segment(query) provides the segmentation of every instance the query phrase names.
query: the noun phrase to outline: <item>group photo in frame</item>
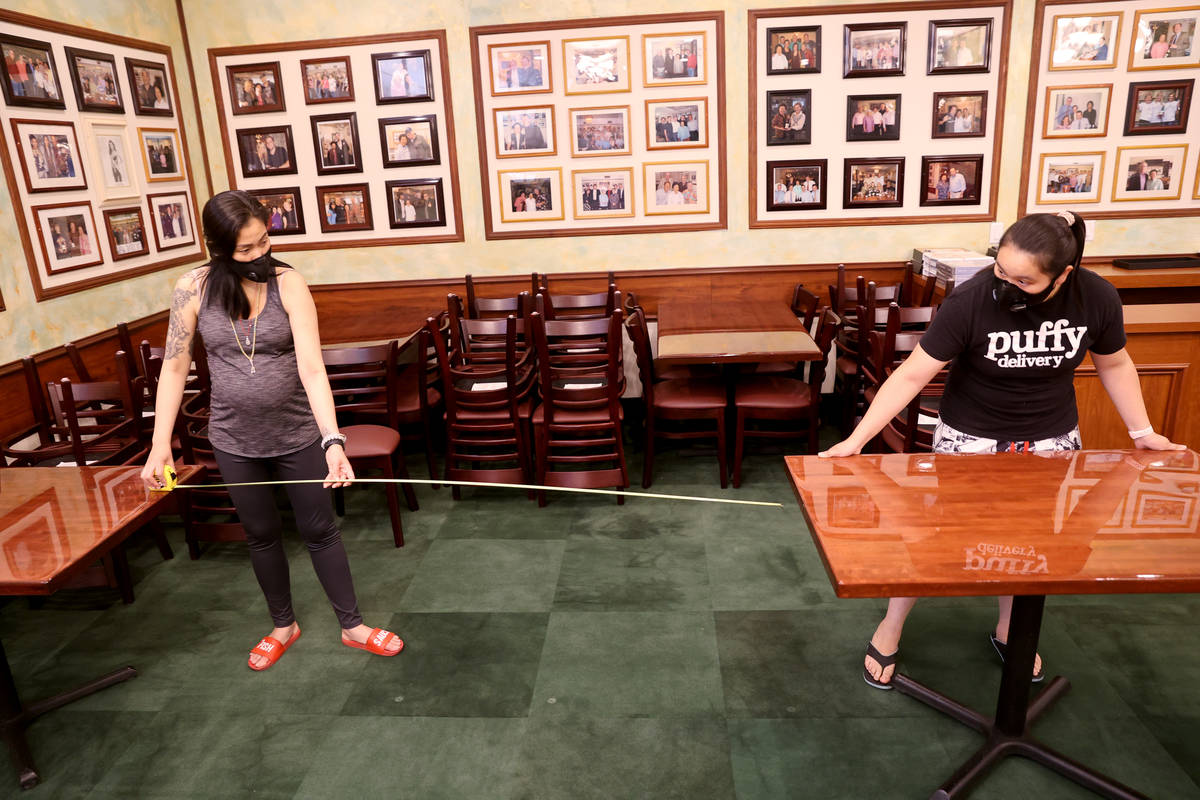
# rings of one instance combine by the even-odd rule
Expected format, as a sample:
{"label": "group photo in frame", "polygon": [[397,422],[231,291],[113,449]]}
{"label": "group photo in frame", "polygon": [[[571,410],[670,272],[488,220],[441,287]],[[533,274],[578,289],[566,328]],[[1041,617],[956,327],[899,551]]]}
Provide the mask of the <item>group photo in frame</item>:
{"label": "group photo in frame", "polygon": [[876,157],[872,158],[848,158],[843,160],[843,208],[902,207],[903,200],[905,157]]}
{"label": "group photo in frame", "polygon": [[791,91],[770,91],[766,93],[767,146],[810,144],[812,127],[812,91],[808,89]]}
{"label": "group photo in frame", "polygon": [[1043,138],[1103,137],[1107,134],[1113,84],[1094,84],[1071,86],[1047,86],[1043,111],[1044,123]]}
{"label": "group photo in frame", "polygon": [[99,177],[99,189],[102,201],[106,202],[114,199],[135,197],[139,195],[137,177],[130,154],[127,129],[125,125],[91,122],[87,128],[92,147],[92,162],[95,166],[94,174]]}
{"label": "group photo in frame", "polygon": [[1050,41],[1048,70],[1110,69],[1115,66],[1120,42],[1120,33],[1122,13],[1113,14],[1059,15],[1052,17]]}
{"label": "group photo in frame", "polygon": [[935,92],[933,96],[933,114],[931,138],[963,138],[982,137],[986,135],[987,109],[988,91],[977,91],[973,92]]}
{"label": "group photo in frame", "polygon": [[989,18],[970,19],[933,20],[929,22],[929,46],[927,74],[957,74],[989,71],[993,20]]}
{"label": "group photo in frame", "polygon": [[362,172],[363,166],[356,112],[346,112],[311,116],[310,121],[316,158],[316,171],[318,175],[327,175]]}
{"label": "group photo in frame", "polygon": [[1200,6],[1140,10],[1135,12],[1133,24],[1133,43],[1129,54],[1128,70],[1168,69],[1200,65],[1200,48],[1196,41],[1200,19]]}
{"label": "group photo in frame", "polygon": [[1186,165],[1187,144],[1117,148],[1115,173],[1112,197],[1113,202],[1129,201],[1172,200],[1180,199],[1182,192],[1182,181]]}
{"label": "group photo in frame", "polygon": [[500,170],[497,177],[500,195],[501,219],[506,222],[564,220],[564,199],[562,195],[562,168],[554,167],[540,170]]}
{"label": "group photo in frame", "polygon": [[488,46],[491,95],[495,96],[512,94],[547,93],[552,91],[552,77],[550,61],[550,41],[521,42]]}
{"label": "group photo in frame", "polygon": [[900,139],[901,110],[901,95],[898,93],[873,95],[847,95],[847,101],[845,131],[846,141],[894,141]]}
{"label": "group photo in frame", "polygon": [[630,136],[630,106],[593,107],[569,109],[569,130],[571,134],[572,157],[600,157],[632,154]]}
{"label": "group photo in frame", "polygon": [[171,128],[138,128],[138,137],[147,182],[160,182],[182,180],[185,176],[178,130]]}
{"label": "group photo in frame", "polygon": [[337,233],[351,231],[372,230],[373,222],[369,186],[364,183],[330,186],[319,186],[315,189],[322,233]]}
{"label": "group photo in frame", "polygon": [[26,190],[31,194],[87,188],[87,180],[77,136],[73,122],[17,118],[11,118],[10,122]]}
{"label": "group photo in frame", "polygon": [[384,183],[388,201],[389,226],[394,229],[445,226],[446,222],[442,178],[421,178],[420,179],[392,180]]}
{"label": "group photo in frame", "polygon": [[149,248],[143,214],[139,207],[130,207],[104,210],[103,213],[110,252],[113,262],[148,254]]}
{"label": "group photo in frame", "polygon": [[165,116],[169,117],[174,115],[167,71],[165,64],[126,57],[125,62],[131,93],[131,101],[136,115]]}
{"label": "group photo in frame", "polygon": [[297,174],[297,167],[294,157],[294,143],[291,125],[275,125],[256,128],[235,130],[235,139],[243,176],[248,178],[268,175]]}
{"label": "group photo in frame", "polygon": [[169,192],[147,195],[147,201],[149,208],[150,224],[158,252],[191,245],[196,242],[196,231],[187,192]]}
{"label": "group photo in frame", "polygon": [[645,100],[647,126],[647,150],[655,150],[690,148],[708,147],[708,113],[707,98],[697,97],[667,100]]}
{"label": "group photo in frame", "polygon": [[767,183],[773,188],[767,199],[767,211],[788,211],[826,208],[828,159],[811,159],[807,160],[789,160],[767,161]]}
{"label": "group photo in frame", "polygon": [[844,24],[843,59],[843,78],[858,78],[905,74],[906,64],[907,23],[903,21],[892,22]]}
{"label": "group photo in frame", "polygon": [[1195,78],[1161,81],[1134,82],[1130,84],[1123,132],[1125,136],[1137,135],[1186,134]]}
{"label": "group photo in frame", "polygon": [[645,215],[704,214],[709,212],[708,175],[709,161],[649,162],[643,164]]}
{"label": "group photo in frame", "polygon": [[286,110],[282,89],[282,79],[279,61],[226,66],[226,74],[230,100],[231,114],[236,115],[278,112]]}
{"label": "group photo in frame", "polygon": [[1070,204],[1095,203],[1100,202],[1104,176],[1105,151],[1073,153],[1045,153],[1041,155],[1038,171],[1039,180],[1037,204]]}
{"label": "group photo in frame", "polygon": [[305,103],[310,105],[353,101],[355,97],[352,71],[349,56],[327,56],[319,58],[304,59],[300,60],[301,79],[304,92]]}
{"label": "group photo in frame", "polygon": [[707,38],[705,32],[651,34],[643,34],[642,39],[643,61],[643,85],[646,87],[703,84],[707,82]]}
{"label": "group photo in frame", "polygon": [[923,156],[921,162],[922,190],[919,202],[921,206],[965,205],[980,205],[982,198],[983,154],[965,155]]}
{"label": "group photo in frame", "polygon": [[500,108],[493,109],[493,128],[497,158],[504,158],[555,155],[557,151],[555,133],[555,110],[554,105]]}
{"label": "group photo in frame", "polygon": [[817,25],[770,28],[766,31],[767,46],[767,75],[820,73],[821,45],[821,26]]}
{"label": "group photo in frame", "polygon": [[5,73],[0,79],[0,87],[7,105],[54,109],[66,109],[60,77],[50,43],[7,34],[0,34],[0,51],[4,53]]}
{"label": "group photo in frame", "polygon": [[441,164],[437,116],[433,114],[400,117],[382,118],[378,121],[380,133],[381,148],[384,168],[434,165]]}
{"label": "group photo in frame", "polygon": [[630,59],[630,42],[628,36],[615,36],[607,38],[571,38],[562,40],[564,83],[564,93],[568,95],[615,92],[627,92],[631,90],[629,65]]}
{"label": "group photo in frame", "polygon": [[431,52],[427,49],[371,54],[373,79],[377,104],[400,103],[432,101],[434,97]]}
{"label": "group photo in frame", "polygon": [[34,218],[37,238],[41,246],[47,274],[52,275],[99,265],[104,263],[91,202],[78,202],[68,202],[34,206],[30,209]]}
{"label": "group photo in frame", "polygon": [[72,47],[64,47],[65,53],[78,106],[81,111],[122,114],[125,110],[120,88],[116,61],[114,55]]}
{"label": "group photo in frame", "polygon": [[604,170],[572,170],[573,204],[573,219],[583,219],[633,217],[635,213],[633,188],[634,172],[631,166]]}
{"label": "group photo in frame", "polygon": [[272,236],[304,235],[306,231],[300,187],[286,187],[274,189],[249,190],[248,194],[255,198],[268,212],[267,232]]}

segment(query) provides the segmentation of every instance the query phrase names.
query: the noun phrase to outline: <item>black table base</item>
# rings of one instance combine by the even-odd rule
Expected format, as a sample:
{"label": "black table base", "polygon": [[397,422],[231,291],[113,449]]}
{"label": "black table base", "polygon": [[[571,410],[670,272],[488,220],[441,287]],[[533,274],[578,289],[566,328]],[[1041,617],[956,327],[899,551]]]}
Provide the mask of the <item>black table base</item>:
{"label": "black table base", "polygon": [[965,797],[974,783],[1006,756],[1019,756],[1028,758],[1056,771],[1097,794],[1115,800],[1149,800],[1145,796],[1041,744],[1028,733],[1031,724],[1070,688],[1069,682],[1064,677],[1055,677],[1031,703],[1029,697],[1045,598],[1041,596],[1016,596],[1014,602],[995,717],[989,718],[897,672],[891,682],[895,689],[944,713],[986,736],[986,742],[931,796],[932,800],[948,800]]}
{"label": "black table base", "polygon": [[70,690],[25,706],[21,704],[2,643],[0,643],[0,737],[7,747],[17,772],[19,784],[24,790],[34,787],[40,780],[25,734],[26,728],[42,715],[108,687],[137,676],[137,671],[131,666],[124,667]]}

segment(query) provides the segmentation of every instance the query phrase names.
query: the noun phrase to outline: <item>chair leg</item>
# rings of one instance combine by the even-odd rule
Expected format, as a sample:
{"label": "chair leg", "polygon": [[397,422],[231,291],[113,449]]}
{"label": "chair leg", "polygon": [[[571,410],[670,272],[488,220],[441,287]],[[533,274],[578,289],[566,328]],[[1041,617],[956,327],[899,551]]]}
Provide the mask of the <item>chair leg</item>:
{"label": "chair leg", "polygon": [[741,479],[741,469],[743,456],[744,444],[745,413],[740,407],[736,412],[734,464],[733,469],[732,484],[735,489],[740,487]]}
{"label": "chair leg", "polygon": [[[535,460],[536,464],[535,483],[541,485],[545,483],[547,451],[548,447],[546,425],[541,426],[534,426],[535,446]],[[547,503],[545,490],[537,490],[537,498],[539,507],[545,507]]]}
{"label": "chair leg", "polygon": [[[621,490],[629,489],[629,483],[625,459],[623,440],[623,429],[619,419],[613,423],[614,436],[616,441],[617,456],[621,477],[621,483],[617,488]],[[624,505],[625,497],[623,494],[617,496],[617,505]]]}
{"label": "chair leg", "polygon": [[819,444],[819,419],[818,414],[814,413],[810,415],[808,433],[808,451],[810,455],[817,455],[820,449]]}
{"label": "chair leg", "polygon": [[163,560],[169,560],[173,559],[173,551],[166,537],[163,527],[157,518],[147,525],[148,528],[155,541]]}
{"label": "chair leg", "polygon": [[642,487],[646,489],[650,488],[652,481],[653,464],[654,458],[655,434],[653,419],[653,411],[648,409],[646,418],[645,433],[644,460],[643,469]]}
{"label": "chair leg", "polygon": [[722,489],[726,488],[728,484],[727,476],[728,472],[727,462],[726,443],[725,410],[723,408],[718,414],[716,418],[717,429],[716,432],[716,444],[719,469],[720,483]]}
{"label": "chair leg", "polygon": [[[386,483],[385,491],[392,527],[395,547],[404,547],[404,540],[400,513],[398,492],[394,483]],[[381,461],[385,478],[394,478],[395,474],[392,457],[386,457]]]}
{"label": "chair leg", "polygon": [[[419,506],[415,494],[414,488],[412,484],[407,483],[402,484],[408,508],[411,512],[419,510]],[[398,451],[388,459],[389,463],[396,463],[399,467],[399,476],[403,478],[409,478],[410,476],[403,458],[403,453]]]}

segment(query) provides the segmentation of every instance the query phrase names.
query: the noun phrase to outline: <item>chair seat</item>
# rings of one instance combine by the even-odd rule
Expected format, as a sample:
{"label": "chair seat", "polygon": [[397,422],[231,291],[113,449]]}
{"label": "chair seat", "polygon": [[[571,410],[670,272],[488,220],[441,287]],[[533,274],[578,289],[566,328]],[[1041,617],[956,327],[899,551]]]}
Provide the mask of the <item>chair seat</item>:
{"label": "chair seat", "polygon": [[858,365],[856,358],[849,356],[839,356],[836,361],[836,367],[839,373],[846,375],[852,375],[857,373]]}
{"label": "chair seat", "polygon": [[[481,410],[465,408],[460,406],[457,411],[457,419],[459,423],[484,422],[501,422],[509,419],[509,412],[507,408],[500,408]],[[532,395],[527,395],[525,399],[518,402],[518,415],[520,419],[527,420],[531,418],[532,413],[533,399]]]}
{"label": "chair seat", "polygon": [[655,408],[660,409],[700,410],[707,409],[721,409],[727,406],[727,393],[724,384],[700,379],[684,379],[658,382],[653,385]]}
{"label": "chair seat", "polygon": [[812,393],[810,385],[797,379],[772,376],[757,376],[738,381],[735,393],[735,405],[741,409],[806,409],[812,404]]}
{"label": "chair seat", "polygon": [[[555,424],[594,424],[608,422],[609,418],[607,407],[578,410],[568,410],[560,409],[555,412]],[[544,416],[545,404],[540,404],[535,410],[532,417],[533,425],[544,425]],[[624,416],[623,407],[618,406],[619,419],[623,420]]]}
{"label": "chair seat", "polygon": [[348,459],[353,460],[359,458],[373,458],[389,456],[400,446],[401,436],[397,431],[387,426],[375,425],[352,425],[340,429],[347,438],[346,447],[346,454]]}

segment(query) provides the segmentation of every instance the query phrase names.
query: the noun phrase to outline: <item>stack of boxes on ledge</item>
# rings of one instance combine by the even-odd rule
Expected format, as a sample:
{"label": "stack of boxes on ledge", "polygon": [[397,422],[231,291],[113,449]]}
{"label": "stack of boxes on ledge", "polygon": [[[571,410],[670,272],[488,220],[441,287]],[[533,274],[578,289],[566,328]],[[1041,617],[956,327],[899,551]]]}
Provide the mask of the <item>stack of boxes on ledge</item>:
{"label": "stack of boxes on ledge", "polygon": [[963,248],[928,248],[913,250],[912,269],[927,278],[935,278],[939,285],[945,287],[946,294],[951,293],[956,286],[968,280],[981,270],[992,266],[995,262],[994,257]]}

